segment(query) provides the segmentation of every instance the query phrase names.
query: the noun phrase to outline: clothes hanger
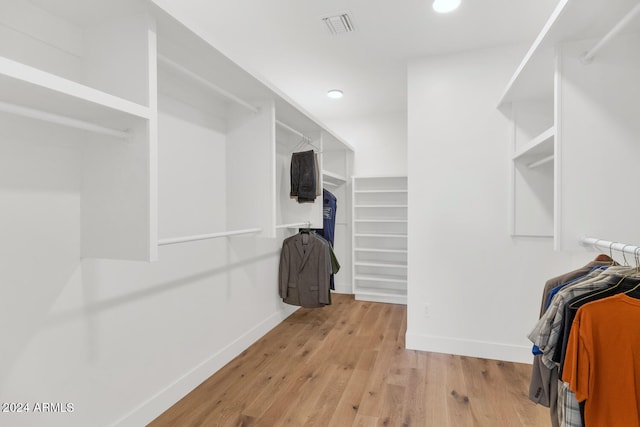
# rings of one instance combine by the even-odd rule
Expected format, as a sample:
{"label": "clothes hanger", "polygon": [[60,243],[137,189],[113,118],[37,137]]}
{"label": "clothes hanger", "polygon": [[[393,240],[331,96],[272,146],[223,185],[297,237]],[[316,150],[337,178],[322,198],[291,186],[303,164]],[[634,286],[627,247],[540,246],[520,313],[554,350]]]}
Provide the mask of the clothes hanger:
{"label": "clothes hanger", "polygon": [[[635,299],[640,299],[640,293],[634,293],[634,292],[639,290],[640,288],[640,283],[628,291],[623,292],[629,296]],[[635,259],[636,263],[636,271],[640,273],[640,258],[638,252],[639,248],[637,248],[634,252]]]}
{"label": "clothes hanger", "polygon": [[609,256],[605,254],[600,254],[593,260],[596,262],[601,262],[614,263],[615,261]]}
{"label": "clothes hanger", "polygon": [[[613,265],[618,265],[617,261],[613,258],[613,249],[612,251],[613,246],[615,243],[614,242],[610,242],[609,245],[609,256],[605,255],[607,254],[602,254],[597,257],[596,256],[596,260],[602,256],[603,257],[607,257],[610,261],[612,266]],[[624,256],[624,251],[623,254]]]}
{"label": "clothes hanger", "polygon": [[315,151],[319,153],[323,152],[311,142],[311,138],[303,135],[300,141],[292,148],[291,153],[295,152],[300,149],[306,145],[310,146]]}
{"label": "clothes hanger", "polygon": [[622,249],[621,251],[623,256],[624,262],[624,266],[629,266],[629,264],[626,258],[625,249],[628,245],[624,244]]}
{"label": "clothes hanger", "polygon": [[610,258],[614,259],[613,258],[612,247],[614,243],[612,241],[609,245],[610,254]]}
{"label": "clothes hanger", "polygon": [[[573,302],[569,307],[573,309],[578,308],[578,304],[582,302],[586,299],[606,293],[611,291],[619,287],[626,279],[633,278],[638,278],[640,271],[640,256],[639,252],[640,248],[637,248],[634,252],[634,256],[636,263],[634,271],[623,274],[615,285],[604,288],[599,291],[594,293],[590,293],[579,299]],[[627,293],[637,289],[640,287],[640,282],[639,284],[634,285],[632,289],[623,292]],[[624,247],[629,246],[628,244],[623,247],[623,257],[625,261],[625,265],[628,266],[627,258],[624,255]],[[613,244],[612,242],[610,245],[610,251]]]}
{"label": "clothes hanger", "polygon": [[306,234],[310,234],[311,221],[305,221],[305,227],[300,229],[299,232],[302,233]]}
{"label": "clothes hanger", "polygon": [[304,146],[307,142],[307,138],[306,136],[302,136],[301,140],[292,148],[291,152],[295,152]]}
{"label": "clothes hanger", "polygon": [[[593,293],[587,293],[584,297],[572,302],[569,308],[575,309],[579,307],[579,304],[587,299],[595,297],[602,294],[610,292],[614,290],[620,286],[626,279],[635,278],[639,277],[637,271],[634,271],[620,276],[620,278],[616,284],[612,285]],[[632,286],[634,287],[628,291],[625,291],[625,293],[635,289],[640,286],[640,282]]]}

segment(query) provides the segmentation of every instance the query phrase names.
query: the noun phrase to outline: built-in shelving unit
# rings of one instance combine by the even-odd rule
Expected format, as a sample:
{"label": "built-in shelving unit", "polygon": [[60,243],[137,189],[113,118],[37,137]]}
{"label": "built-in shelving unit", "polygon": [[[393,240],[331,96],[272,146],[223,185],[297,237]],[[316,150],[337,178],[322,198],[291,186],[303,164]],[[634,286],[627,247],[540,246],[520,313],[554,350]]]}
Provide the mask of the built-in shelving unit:
{"label": "built-in shelving unit", "polygon": [[[33,2],[8,1],[4,5],[0,20],[0,31],[4,42],[0,44],[0,119],[6,134],[2,135],[3,156],[11,156],[36,178],[26,184],[35,192],[46,194],[52,182],[56,182],[61,176],[47,176],[48,169],[36,161],[28,162],[16,157],[24,145],[42,146],[42,153],[58,148],[68,154],[63,162],[67,171],[82,171],[66,180],[75,197],[60,198],[56,205],[56,212],[67,212],[67,218],[79,218],[74,227],[68,220],[48,225],[54,229],[59,226],[62,234],[80,235],[79,256],[141,260],[156,260],[157,208],[152,194],[155,183],[156,129],[155,76],[151,65],[155,62],[156,47],[149,20],[140,13],[141,2],[114,2],[110,11],[98,19],[84,7],[57,8],[54,3],[37,0]],[[15,123],[18,117],[26,122]]]}
{"label": "built-in shelving unit", "polygon": [[150,108],[118,97],[35,68],[4,57],[0,57],[0,92],[2,96],[0,110],[62,125],[118,137],[129,137],[127,130],[131,129],[139,122],[150,119],[152,115]]}
{"label": "built-in shelving unit", "polygon": [[[38,191],[60,178],[73,194],[58,210],[67,212],[67,220],[60,223],[63,235],[78,236],[79,256],[86,257],[156,261],[159,246],[243,235],[275,239],[279,230],[294,229],[296,223],[322,228],[322,202],[301,205],[290,199],[287,178],[290,154],[297,149],[313,149],[318,153],[319,186],[347,187],[354,149],[273,88],[248,73],[216,49],[204,38],[151,2],[143,0],[67,0],[63,6],[59,2],[7,0],[0,15],[0,109],[2,156],[13,157],[30,145],[42,146],[42,153],[57,149],[69,177],[48,177],[44,165],[21,158],[15,160],[25,168],[23,181],[30,175],[43,178],[38,184],[16,180],[16,185]],[[169,219],[186,216],[190,219],[179,223]],[[158,177],[159,166],[165,171],[161,183]],[[158,157],[159,144],[166,155]],[[158,211],[163,211],[164,221],[158,219]]]}
{"label": "built-in shelving unit", "polygon": [[407,211],[408,205],[407,178],[398,176],[353,177],[353,291],[357,299],[406,304],[407,274]]}
{"label": "built-in shelving unit", "polygon": [[[161,227],[161,244],[168,242],[188,242],[196,240],[192,236],[226,237],[251,234],[261,237],[275,237],[274,190],[273,184],[275,155],[274,125],[273,121],[275,106],[268,89],[258,85],[252,77],[230,61],[225,59],[209,44],[171,18],[158,12],[155,15],[158,37],[158,82],[160,121],[160,142],[162,147],[175,152],[174,159],[181,161],[165,165],[164,168],[175,168],[175,182],[163,184],[169,187],[180,181],[209,190],[208,195],[193,191],[188,188],[176,189],[174,196],[184,199],[182,205],[165,205],[163,196],[160,200],[164,212],[184,211],[186,206],[195,206],[197,197],[210,197],[209,212],[185,210],[193,219],[170,227]],[[181,171],[182,163],[188,163],[188,157],[195,163],[186,171]],[[244,230],[255,230],[249,234]],[[223,202],[212,203],[217,199]]]}
{"label": "built-in shelving unit", "polygon": [[[635,151],[637,146],[629,142],[629,135],[637,135],[637,120],[627,118],[629,111],[637,110],[638,97],[634,90],[637,86],[640,21],[640,7],[636,0],[561,0],[515,71],[499,102],[499,109],[510,119],[513,126],[510,143],[512,148],[510,234],[515,237],[528,236],[553,238],[555,249],[561,249],[569,242],[576,242],[576,235],[593,233],[603,235],[603,231],[590,229],[593,218],[609,218],[606,212],[579,212],[589,206],[588,194],[599,191],[611,195],[602,182],[608,181],[595,178],[591,168],[596,165],[600,171],[607,163],[620,182],[633,179],[625,172],[634,167],[630,164],[625,167],[610,158],[618,146],[627,158],[635,158],[628,150]],[[623,241],[629,238],[623,234],[618,237]]]}
{"label": "built-in shelving unit", "polygon": [[[285,109],[280,110],[276,109],[277,125],[275,130],[276,142],[276,191],[275,196],[277,201],[276,208],[276,227],[296,231],[304,226],[288,227],[281,227],[287,224],[304,224],[312,228],[322,228],[322,199],[319,195],[314,203],[298,203],[295,198],[290,197],[291,183],[291,176],[290,172],[291,158],[294,152],[299,152],[313,150],[321,161],[322,142],[320,128],[311,121],[304,123],[292,112]],[[315,182],[321,191],[322,182]],[[298,127],[293,129],[293,122],[298,123]]]}

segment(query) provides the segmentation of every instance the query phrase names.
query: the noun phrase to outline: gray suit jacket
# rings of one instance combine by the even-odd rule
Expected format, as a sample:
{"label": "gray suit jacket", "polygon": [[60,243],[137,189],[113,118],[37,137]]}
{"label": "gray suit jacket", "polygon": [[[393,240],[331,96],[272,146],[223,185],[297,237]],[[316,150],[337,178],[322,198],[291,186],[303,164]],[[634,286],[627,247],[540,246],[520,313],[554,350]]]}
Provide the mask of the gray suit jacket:
{"label": "gray suit jacket", "polygon": [[328,244],[312,234],[300,233],[284,240],[281,254],[279,272],[279,293],[285,303],[310,308],[321,307],[330,303],[329,294],[329,280],[331,269],[331,262]]}

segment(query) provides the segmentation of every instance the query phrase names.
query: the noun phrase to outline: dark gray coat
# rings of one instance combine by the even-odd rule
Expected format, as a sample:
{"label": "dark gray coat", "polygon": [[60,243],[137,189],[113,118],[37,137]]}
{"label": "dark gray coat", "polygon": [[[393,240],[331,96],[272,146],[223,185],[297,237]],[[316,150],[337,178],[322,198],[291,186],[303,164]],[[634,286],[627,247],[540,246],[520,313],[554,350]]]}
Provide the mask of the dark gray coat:
{"label": "dark gray coat", "polygon": [[284,240],[281,254],[279,272],[279,293],[285,303],[310,308],[321,307],[330,303],[329,294],[329,279],[331,271],[331,262],[328,244],[312,234],[301,233]]}

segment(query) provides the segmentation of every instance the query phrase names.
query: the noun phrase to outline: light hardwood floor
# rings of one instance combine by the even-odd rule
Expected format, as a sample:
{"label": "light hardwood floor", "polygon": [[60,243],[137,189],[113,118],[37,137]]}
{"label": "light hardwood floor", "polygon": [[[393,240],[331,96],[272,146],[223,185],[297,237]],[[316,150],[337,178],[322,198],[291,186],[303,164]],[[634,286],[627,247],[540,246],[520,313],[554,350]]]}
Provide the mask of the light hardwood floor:
{"label": "light hardwood floor", "polygon": [[548,409],[534,404],[527,397],[531,367],[527,365],[403,349],[406,327],[406,306],[356,301],[353,296],[333,294],[333,305],[318,309],[300,309],[151,423],[150,427],[175,426],[309,426],[328,427],[364,426],[459,427],[470,426],[505,427],[550,425]]}

